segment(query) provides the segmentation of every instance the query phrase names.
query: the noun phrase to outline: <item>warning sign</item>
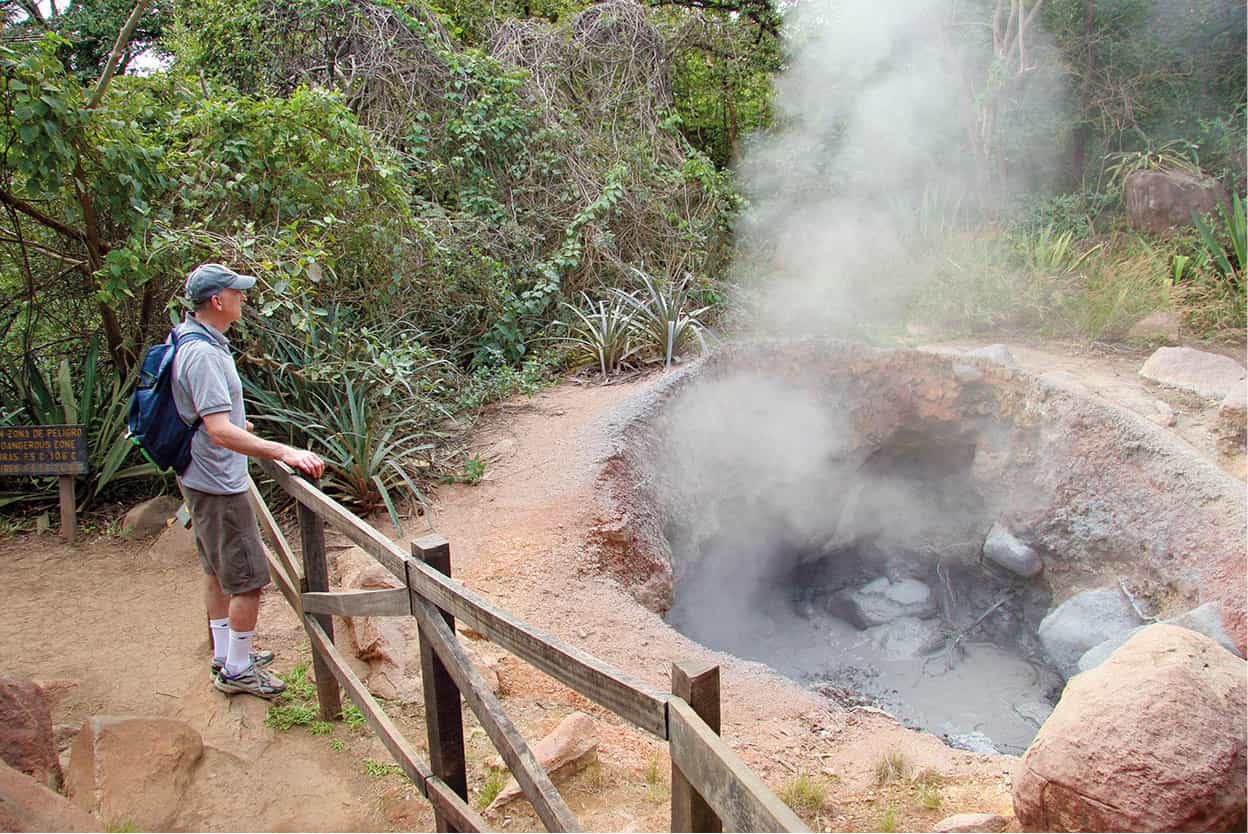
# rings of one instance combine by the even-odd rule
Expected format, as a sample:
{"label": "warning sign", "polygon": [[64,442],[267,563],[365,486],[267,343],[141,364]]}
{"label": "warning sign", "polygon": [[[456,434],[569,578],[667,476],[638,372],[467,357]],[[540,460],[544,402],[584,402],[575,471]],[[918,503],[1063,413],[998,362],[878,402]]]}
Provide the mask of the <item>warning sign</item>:
{"label": "warning sign", "polygon": [[0,427],[0,476],[65,475],[86,473],[88,469],[88,454],[85,425],[47,425],[32,426]]}

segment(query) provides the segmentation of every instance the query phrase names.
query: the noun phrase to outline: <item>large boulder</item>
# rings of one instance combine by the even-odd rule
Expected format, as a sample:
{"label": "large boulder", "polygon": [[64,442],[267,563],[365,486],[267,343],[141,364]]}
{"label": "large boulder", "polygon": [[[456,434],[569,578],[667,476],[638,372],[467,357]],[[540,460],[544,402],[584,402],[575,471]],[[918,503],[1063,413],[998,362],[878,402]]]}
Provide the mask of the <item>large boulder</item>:
{"label": "large boulder", "polygon": [[101,831],[104,827],[89,814],[61,795],[53,791],[39,781],[0,762],[0,831],[15,832],[69,831],[76,832]]}
{"label": "large boulder", "polygon": [[159,496],[139,503],[128,511],[123,521],[122,534],[124,538],[142,539],[155,537],[163,533],[180,506],[182,501],[171,496]]}
{"label": "large boulder", "polygon": [[1079,660],[1089,649],[1108,640],[1123,637],[1136,627],[1143,625],[1143,621],[1122,592],[1115,588],[1102,588],[1078,593],[1047,614],[1038,628],[1039,638],[1058,670],[1067,679],[1079,673]]}
{"label": "large boulder", "polygon": [[1243,365],[1231,358],[1186,347],[1161,347],[1149,357],[1139,371],[1140,376],[1158,383],[1195,392],[1204,397],[1221,400],[1237,390],[1242,391],[1248,382],[1248,372]]}
{"label": "large boulder", "polygon": [[1245,663],[1203,635],[1171,625],[1156,624],[1141,630],[1099,667],[1070,680],[1056,708],[1021,759],[1014,776],[1013,799],[1015,814],[1025,831],[1243,831],[1246,823],[1246,765],[1248,692]]}
{"label": "large boulder", "polygon": [[185,722],[166,719],[95,716],[84,723],[71,751],[66,783],[68,794],[78,805],[110,825],[131,824],[140,830],[158,831],[170,829],[193,772],[203,753],[201,736]]}
{"label": "large boulder", "polygon": [[[532,750],[535,757],[553,780],[567,778],[583,769],[596,760],[599,741],[596,725],[588,715],[580,712],[573,712],[564,719],[555,730],[536,744]],[[495,809],[522,796],[522,790],[513,777],[506,784],[491,803],[490,810]]]}
{"label": "large boulder", "polygon": [[48,704],[40,687],[32,681],[0,676],[0,759],[16,770],[55,790],[61,787],[62,777]]}
{"label": "large boulder", "polygon": [[1229,197],[1220,183],[1212,178],[1179,171],[1137,171],[1128,174],[1123,183],[1123,200],[1130,224],[1136,228],[1159,234],[1177,226],[1192,226],[1192,213],[1203,214],[1213,212],[1220,206],[1229,206]]}
{"label": "large boulder", "polygon": [[[408,643],[415,638],[416,625],[411,618],[387,617],[347,617],[343,619],[357,657],[368,664],[369,670],[365,682],[372,694],[382,699],[410,701],[417,698],[419,689],[416,679],[407,669]],[[403,587],[403,583],[361,548],[349,547],[334,555],[334,568],[342,589],[368,591]]]}

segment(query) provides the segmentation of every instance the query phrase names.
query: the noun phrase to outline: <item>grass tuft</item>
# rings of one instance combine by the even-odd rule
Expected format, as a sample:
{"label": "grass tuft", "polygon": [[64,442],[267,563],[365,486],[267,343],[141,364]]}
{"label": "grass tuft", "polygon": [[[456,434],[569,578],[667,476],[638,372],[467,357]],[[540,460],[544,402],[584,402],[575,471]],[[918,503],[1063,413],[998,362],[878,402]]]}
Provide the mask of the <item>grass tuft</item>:
{"label": "grass tuft", "polygon": [[403,775],[403,770],[398,764],[390,762],[380,762],[370,758],[363,759],[363,768],[365,773],[370,776],[379,777],[384,777],[390,775]]}
{"label": "grass tuft", "polygon": [[905,753],[899,750],[892,750],[885,754],[876,762],[875,769],[876,783],[881,786],[896,781],[904,780],[910,772],[911,765]]}
{"label": "grass tuft", "polygon": [[478,810],[485,810],[495,799],[507,782],[507,773],[503,768],[489,767],[481,788],[476,797],[475,804]]}
{"label": "grass tuft", "polygon": [[824,781],[803,771],[788,780],[779,793],[779,798],[802,818],[812,817],[822,808],[827,798],[828,786]]}
{"label": "grass tuft", "polygon": [[275,703],[269,707],[265,721],[266,726],[282,731],[287,731],[297,725],[310,725],[316,721],[317,709],[313,706],[303,703]]}
{"label": "grass tuft", "polygon": [[898,828],[898,821],[896,809],[889,805],[881,815],[877,823],[876,829],[880,832],[895,832]]}

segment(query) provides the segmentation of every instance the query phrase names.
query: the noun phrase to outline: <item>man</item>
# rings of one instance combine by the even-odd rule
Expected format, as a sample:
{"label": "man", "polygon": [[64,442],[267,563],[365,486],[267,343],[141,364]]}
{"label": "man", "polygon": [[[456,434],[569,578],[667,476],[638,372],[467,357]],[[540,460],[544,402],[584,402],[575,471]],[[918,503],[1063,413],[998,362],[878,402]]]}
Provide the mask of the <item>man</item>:
{"label": "man", "polygon": [[257,623],[261,589],[269,583],[268,569],[248,491],[248,456],[279,460],[315,478],[322,474],[325,464],[316,454],[257,437],[245,417],[242,387],[225,333],[241,316],[246,291],[255,285],[256,278],[239,274],[219,264],[208,263],[190,272],[184,290],[194,309],[176,329],[180,340],[173,366],[173,396],[180,416],[189,424],[203,419],[192,440],[190,465],[178,480],[190,511],[197,550],[205,572],[205,598],[213,639],[212,681],[216,688],[228,694],[248,693],[271,699],[286,689],[283,682],[264,668],[274,659],[271,651],[252,652],[252,637]]}

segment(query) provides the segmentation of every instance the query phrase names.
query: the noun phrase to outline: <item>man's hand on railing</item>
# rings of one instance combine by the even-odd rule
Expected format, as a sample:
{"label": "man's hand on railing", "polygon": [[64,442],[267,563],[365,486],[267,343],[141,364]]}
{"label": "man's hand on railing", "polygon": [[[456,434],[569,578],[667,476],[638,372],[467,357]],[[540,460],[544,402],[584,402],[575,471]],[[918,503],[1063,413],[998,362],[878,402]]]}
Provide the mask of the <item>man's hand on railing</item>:
{"label": "man's hand on railing", "polygon": [[317,455],[309,451],[286,447],[279,460],[313,478],[319,478],[323,473],[325,466],[324,461]]}

